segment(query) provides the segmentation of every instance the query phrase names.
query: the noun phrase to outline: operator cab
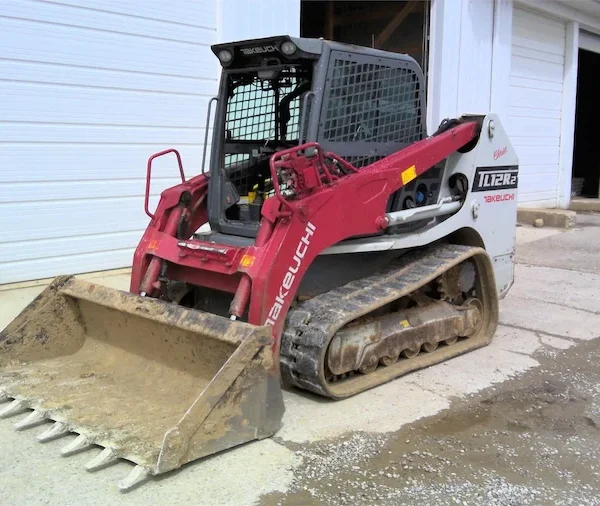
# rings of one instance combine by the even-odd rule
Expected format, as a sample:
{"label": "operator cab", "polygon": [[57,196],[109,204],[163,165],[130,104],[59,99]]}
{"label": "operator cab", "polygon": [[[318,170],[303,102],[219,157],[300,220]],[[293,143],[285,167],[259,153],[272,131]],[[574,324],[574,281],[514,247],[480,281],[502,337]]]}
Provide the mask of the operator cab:
{"label": "operator cab", "polygon": [[[319,142],[324,150],[334,152],[359,168],[369,164],[423,138],[425,134],[424,94],[422,72],[415,60],[406,55],[322,40],[281,36],[215,45],[211,48],[222,66],[215,118],[210,161],[210,183],[208,204],[209,222],[213,234],[251,238],[255,237],[259,225],[262,203],[274,193],[269,162],[272,153],[311,141]],[[423,199],[423,181],[414,183],[413,196],[406,187],[390,200],[389,211],[409,207],[411,202],[427,205],[438,199],[428,188]],[[420,182],[418,198],[416,188]]]}

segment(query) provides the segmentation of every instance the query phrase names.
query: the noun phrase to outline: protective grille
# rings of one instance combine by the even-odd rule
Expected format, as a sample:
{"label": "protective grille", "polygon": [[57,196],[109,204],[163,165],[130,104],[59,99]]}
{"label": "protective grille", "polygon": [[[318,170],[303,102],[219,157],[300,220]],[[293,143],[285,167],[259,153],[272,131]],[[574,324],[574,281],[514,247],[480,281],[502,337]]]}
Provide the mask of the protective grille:
{"label": "protective grille", "polygon": [[[225,126],[227,134],[227,142],[231,143],[253,141],[258,141],[261,145],[271,141],[282,140],[289,142],[297,141],[299,135],[300,117],[300,100],[298,96],[288,100],[287,95],[294,91],[302,77],[297,75],[294,68],[283,71],[280,75],[277,88],[273,88],[271,83],[259,80],[256,76],[250,80],[248,75],[243,76],[243,81],[233,82],[233,95],[227,103]],[[250,153],[240,153],[238,148],[234,154],[226,151],[224,165],[226,169],[235,165],[236,169],[228,174],[229,180],[234,183],[240,195],[247,195],[251,190],[249,182],[249,170],[253,163]],[[281,131],[279,125],[283,122],[285,126],[283,140],[281,137]],[[288,102],[290,106],[282,106]],[[289,118],[286,117],[289,110]]]}
{"label": "protective grille", "polygon": [[252,163],[252,161],[249,154],[227,154],[225,157],[225,167],[227,170],[228,180],[233,183],[240,195],[247,195],[250,190],[249,185],[248,170]]}
{"label": "protective grille", "polygon": [[235,88],[233,97],[229,101],[227,105],[226,126],[229,138],[233,140],[260,140],[275,139],[274,90],[262,89],[260,81],[256,80],[247,84],[240,85]]}
{"label": "protective grille", "polygon": [[361,168],[371,164],[380,159],[384,156],[348,156],[344,159],[356,167]]}
{"label": "protective grille", "polygon": [[388,66],[370,63],[364,63],[336,58],[332,70],[326,109],[323,133],[324,139],[334,142],[390,142],[406,144],[421,140],[423,133],[423,124],[421,116],[421,96],[418,75],[411,68],[393,68]]}

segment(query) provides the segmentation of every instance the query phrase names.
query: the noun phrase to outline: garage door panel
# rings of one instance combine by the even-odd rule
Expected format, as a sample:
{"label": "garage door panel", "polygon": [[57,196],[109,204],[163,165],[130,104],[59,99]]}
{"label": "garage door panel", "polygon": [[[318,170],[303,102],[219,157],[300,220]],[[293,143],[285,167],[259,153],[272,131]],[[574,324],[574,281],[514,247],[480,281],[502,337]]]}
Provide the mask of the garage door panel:
{"label": "garage door panel", "polygon": [[555,172],[545,173],[534,173],[530,174],[519,172],[519,193],[522,194],[541,192],[552,192],[556,190],[556,186],[558,183],[558,176]]}
{"label": "garage door panel", "polygon": [[564,54],[559,54],[551,53],[540,51],[536,49],[532,49],[531,47],[513,46],[511,52],[512,56],[519,57],[526,59],[531,59],[548,63],[553,64],[563,65],[564,59]]}
{"label": "garage door panel", "polygon": [[556,190],[551,190],[553,191],[541,192],[538,191],[529,193],[523,193],[519,192],[517,200],[519,204],[525,204],[529,207],[553,207],[556,203]]}
{"label": "garage door panel", "polygon": [[[519,29],[513,35],[513,54],[517,54],[521,56],[530,57],[535,52],[538,59],[551,62],[556,61],[564,56],[564,44],[560,40],[553,36],[546,36],[542,33],[536,34],[535,38],[519,36]],[[531,28],[526,29],[529,33]]]}
{"label": "garage door panel", "polygon": [[560,149],[556,144],[553,146],[516,146],[515,149],[517,152],[519,159],[520,166],[527,166],[531,164],[537,165],[542,164],[549,165],[554,167],[559,163]]}
{"label": "garage door panel", "polygon": [[12,82],[40,83],[89,87],[94,88],[125,89],[135,91],[150,91],[159,92],[164,95],[177,94],[202,97],[213,96],[217,90],[217,78],[192,78],[143,73],[143,74],[82,67],[70,67],[67,73],[63,66],[45,63],[29,62],[13,60],[0,60],[0,75],[9,76]]}
{"label": "garage door panel", "polygon": [[[134,37],[113,33],[55,25],[50,29],[48,25],[29,21],[0,18],[0,33],[12,43],[3,48],[3,58],[117,70],[193,77],[205,77],[214,74],[216,66],[215,59],[208,45],[195,45],[173,41],[153,40],[149,37]],[[216,35],[211,40],[216,41]]]}
{"label": "garage door panel", "polygon": [[[108,195],[112,197],[138,197],[144,193],[145,185],[145,179],[140,178],[131,180],[117,180],[109,181],[105,180],[87,181],[52,182],[36,183],[0,183],[0,204],[10,203],[51,201],[56,200],[89,199],[104,198]],[[173,177],[152,177],[151,191],[155,194],[159,193],[163,190],[181,182],[181,180]],[[168,170],[172,174],[177,174],[177,170]]]}
{"label": "garage door panel", "polygon": [[555,169],[554,164],[539,164],[535,165],[520,165],[519,178],[523,175],[529,175],[548,174],[552,173]]}
{"label": "garage door panel", "polygon": [[513,15],[512,51],[509,96],[509,117],[507,130],[519,158],[520,167],[519,180],[519,202],[541,205],[555,200],[557,195],[560,164],[561,129],[564,71],[565,37],[566,29],[565,24],[519,8],[514,8]]}
{"label": "garage door panel", "polygon": [[509,100],[512,107],[523,107],[533,109],[555,111],[560,111],[562,104],[562,91],[553,91],[538,89],[534,89],[527,87],[517,87],[511,86],[509,89]]}
{"label": "garage door panel", "polygon": [[[166,22],[175,23],[183,25],[198,25],[212,27],[216,26],[217,6],[216,2],[197,1],[193,2],[168,2],[164,0],[145,0],[141,2],[125,2],[121,0],[85,0],[85,7],[98,11],[105,11],[113,13],[122,14],[136,18],[143,17],[158,18]],[[60,0],[61,4],[79,7],[83,6],[81,0]]]}
{"label": "garage door panel", "polygon": [[25,280],[48,278],[60,275],[113,269],[117,266],[131,266],[135,247],[125,249],[111,250],[74,255],[63,255],[52,258],[42,258],[35,260],[14,261],[4,264],[0,264],[0,284],[19,282]]}
{"label": "garage door panel", "polygon": [[520,77],[531,79],[554,82],[562,85],[564,69],[564,65],[545,61],[538,59],[522,57],[514,54],[511,59],[511,76]]}
{"label": "garage door panel", "polygon": [[[148,219],[143,210],[143,196],[138,197],[110,198],[38,202],[34,207],[28,203],[5,204],[1,206],[10,206],[10,213],[3,209],[0,213],[0,228],[3,232],[3,242],[22,241],[29,240],[32,246],[34,241],[39,241],[36,247],[44,248],[43,240],[64,237],[75,237],[79,235],[102,234],[143,229],[148,223]],[[158,202],[158,197],[154,197],[151,203],[153,210]],[[111,246],[107,242],[107,248]],[[6,240],[9,236],[10,241]]]}
{"label": "garage door panel", "polygon": [[527,30],[525,33],[527,37],[537,40],[541,38],[548,37],[548,34],[552,34],[555,38],[560,37],[564,37],[566,30],[565,24],[557,19],[550,18],[528,10],[519,8],[514,10],[513,29],[523,29]]}
{"label": "garage door panel", "polygon": [[168,98],[163,94],[151,92],[138,92],[126,90],[113,90],[39,84],[29,84],[0,82],[0,93],[5,99],[0,107],[0,116],[6,121],[21,121],[27,117],[34,118],[36,122],[67,123],[152,126],[157,125],[175,127],[179,126],[200,127],[205,125],[208,100],[179,94],[171,94]]}
{"label": "garage door panel", "polygon": [[82,255],[97,252],[124,249],[129,249],[141,239],[138,230],[122,232],[88,235],[82,235],[76,241],[71,237],[64,237],[44,240],[44,249],[31,248],[28,240],[4,244],[0,251],[0,270],[3,263],[8,264],[15,258],[19,258],[23,261],[43,259],[56,259],[64,255]]}
{"label": "garage door panel", "polygon": [[566,31],[565,24],[558,21],[545,22],[540,20],[545,18],[541,18],[537,14],[533,14],[524,19],[522,15],[523,10],[519,10],[518,15],[515,19],[512,30],[513,42],[513,46],[529,47],[545,53],[564,54],[564,46],[560,41],[565,39]]}
{"label": "garage door panel", "polygon": [[516,87],[523,87],[549,91],[562,92],[562,85],[560,82],[556,82],[544,80],[538,80],[525,77],[520,77],[515,75],[511,75],[509,79],[509,85]]}
{"label": "garage door panel", "polygon": [[[206,44],[213,40],[215,32],[214,28],[205,28],[200,25],[186,24],[179,24],[176,29],[171,23],[166,23],[160,19],[156,19],[137,17],[134,23],[125,25],[123,16],[117,13],[95,10],[91,13],[89,9],[52,3],[27,0],[2,0],[2,16],[24,18],[42,23],[58,23],[82,29],[102,30],[119,34],[124,32],[128,35],[166,39],[197,44]],[[194,22],[194,17],[188,19]],[[215,24],[209,22],[209,26]]]}
{"label": "garage door panel", "polygon": [[543,109],[535,108],[524,106],[509,106],[509,114],[514,117],[537,118],[548,120],[560,120],[561,116],[561,109]]}
{"label": "garage door panel", "polygon": [[512,145],[517,147],[524,146],[533,147],[537,146],[550,147],[552,148],[556,146],[560,138],[535,136],[534,137],[522,136],[519,137],[515,136],[511,136],[511,141]]}
{"label": "garage door panel", "polygon": [[[203,144],[206,130],[202,127],[168,126],[157,128],[127,125],[86,125],[83,129],[81,125],[60,123],[35,123],[24,121],[0,122],[0,136],[2,144],[24,143],[49,144],[93,144],[97,143],[118,145],[110,147],[119,149],[121,144],[129,146],[150,146],[141,148],[147,153],[155,147],[171,146],[176,144],[179,146]],[[212,135],[211,128],[208,135]],[[0,152],[0,158],[4,154]]]}
{"label": "garage door panel", "polygon": [[[180,145],[169,142],[131,146],[126,143],[122,145],[52,145],[28,144],[14,145],[0,149],[0,183],[8,183],[20,181],[38,182],[42,181],[62,181],[66,183],[71,181],[104,180],[106,184],[106,195],[110,196],[110,184],[112,180],[127,179],[145,180],[147,159],[154,153],[173,147],[180,152],[187,177],[200,173],[203,148],[201,142],[193,145]],[[171,177],[177,174],[178,169],[174,155],[170,154],[155,160],[153,164],[153,175],[158,178]],[[145,191],[140,187],[140,195]],[[31,156],[32,151],[36,156]]]}
{"label": "garage door panel", "polygon": [[529,137],[539,135],[549,138],[559,138],[560,134],[561,124],[560,120],[553,120],[544,118],[528,117],[524,114],[523,116],[508,116],[507,132],[510,137]]}

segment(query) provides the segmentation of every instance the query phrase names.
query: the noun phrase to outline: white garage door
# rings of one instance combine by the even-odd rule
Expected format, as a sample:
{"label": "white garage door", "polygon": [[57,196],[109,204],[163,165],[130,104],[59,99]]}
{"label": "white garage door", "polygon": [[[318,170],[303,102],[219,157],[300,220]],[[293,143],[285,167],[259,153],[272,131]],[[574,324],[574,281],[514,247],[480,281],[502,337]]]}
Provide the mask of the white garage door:
{"label": "white garage door", "polygon": [[525,202],[537,205],[555,205],[558,191],[561,120],[565,50],[565,24],[515,7],[513,17],[508,131],[520,159],[519,190],[519,202]]}
{"label": "white garage door", "polygon": [[[189,175],[200,170],[207,101],[216,91],[217,63],[208,46],[216,41],[216,0],[148,0],[132,2],[116,0],[63,0],[56,2],[20,0],[0,1],[0,253],[0,284],[53,276],[62,273],[76,273],[130,266],[134,249],[148,220],[143,211],[145,164],[150,154],[173,146],[180,150]],[[155,203],[160,190],[177,182],[177,172],[172,159],[158,164],[152,191]]]}

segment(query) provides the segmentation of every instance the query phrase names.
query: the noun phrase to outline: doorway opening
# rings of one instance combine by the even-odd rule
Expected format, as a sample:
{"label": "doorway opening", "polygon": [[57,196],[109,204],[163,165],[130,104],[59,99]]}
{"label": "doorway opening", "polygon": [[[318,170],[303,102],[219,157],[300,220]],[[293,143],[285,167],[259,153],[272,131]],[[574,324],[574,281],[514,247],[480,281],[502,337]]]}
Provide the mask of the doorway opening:
{"label": "doorway opening", "polygon": [[572,197],[598,198],[600,187],[600,146],[597,133],[600,108],[600,95],[598,94],[596,77],[600,69],[600,55],[580,48],[578,60],[578,70],[573,164]]}
{"label": "doorway opening", "polygon": [[425,91],[427,87],[427,78],[429,39],[430,0],[395,1],[391,0],[362,2],[350,0],[301,0],[301,24],[300,33],[302,37],[320,38],[395,52],[407,54],[415,59],[421,67],[425,78]]}

